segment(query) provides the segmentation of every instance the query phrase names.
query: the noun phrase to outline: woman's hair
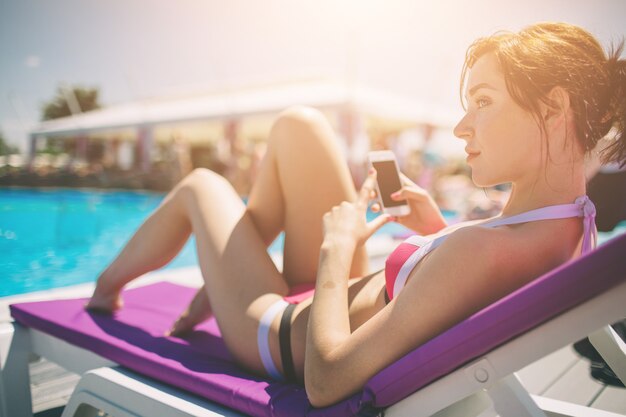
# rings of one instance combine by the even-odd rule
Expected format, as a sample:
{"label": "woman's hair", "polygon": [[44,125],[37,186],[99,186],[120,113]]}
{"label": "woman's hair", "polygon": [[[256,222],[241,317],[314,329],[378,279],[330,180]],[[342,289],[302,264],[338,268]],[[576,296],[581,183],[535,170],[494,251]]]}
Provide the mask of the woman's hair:
{"label": "woman's hair", "polygon": [[568,93],[575,120],[575,133],[583,149],[588,153],[613,127],[616,133],[610,145],[605,148],[602,155],[603,162],[618,162],[626,165],[626,138],[624,132],[626,125],[626,60],[620,58],[624,45],[624,41],[609,50],[607,56],[598,41],[587,31],[579,27],[564,23],[540,23],[528,27],[517,33],[500,32],[488,37],[478,39],[468,48],[461,76],[461,98],[463,94],[467,73],[480,57],[488,53],[494,53],[503,73],[508,90],[515,102],[534,115],[541,129],[545,132],[545,123],[540,111],[540,104],[557,107],[548,97],[553,88],[559,86]]}

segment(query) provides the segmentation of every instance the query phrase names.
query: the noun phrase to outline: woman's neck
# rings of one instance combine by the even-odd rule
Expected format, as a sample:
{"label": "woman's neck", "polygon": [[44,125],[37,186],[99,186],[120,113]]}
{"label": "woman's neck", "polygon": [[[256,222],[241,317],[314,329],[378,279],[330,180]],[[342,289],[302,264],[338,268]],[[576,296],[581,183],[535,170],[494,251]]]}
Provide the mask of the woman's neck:
{"label": "woman's neck", "polygon": [[577,167],[566,172],[561,172],[555,175],[548,176],[549,180],[546,180],[546,176],[542,173],[532,179],[525,179],[512,183],[511,195],[502,211],[502,215],[506,217],[522,213],[531,210],[547,206],[572,203],[577,197],[585,194],[586,190],[586,183],[584,173],[582,167]]}

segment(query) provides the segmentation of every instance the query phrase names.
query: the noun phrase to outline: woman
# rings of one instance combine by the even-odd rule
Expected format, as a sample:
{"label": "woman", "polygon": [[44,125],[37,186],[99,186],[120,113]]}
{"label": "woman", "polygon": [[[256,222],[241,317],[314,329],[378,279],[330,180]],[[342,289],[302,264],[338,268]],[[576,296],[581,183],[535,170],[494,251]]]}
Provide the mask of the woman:
{"label": "woman", "polygon": [[[615,125],[620,139],[608,150],[608,160],[625,160],[626,66],[619,58],[621,47],[607,58],[596,40],[584,30],[567,24],[537,24],[515,34],[501,34],[476,41],[468,50],[462,80],[467,106],[465,115],[454,131],[465,143],[473,180],[479,187],[512,182],[512,193],[500,216],[494,220],[447,227],[432,198],[408,180],[394,198],[408,198],[413,212],[398,221],[426,237],[412,237],[389,257],[386,269],[357,279],[368,272],[364,244],[376,229],[392,219],[384,214],[367,224],[364,216],[374,188],[375,172],[371,172],[357,196],[326,121],[318,112],[305,108],[291,108],[280,115],[270,133],[268,151],[246,208],[225,179],[207,170],[195,170],[172,191],[100,277],[88,308],[111,311],[121,307],[119,294],[124,285],[137,276],[166,264],[180,249],[192,231],[195,235],[204,285],[170,333],[179,336],[213,313],[228,347],[241,365],[257,373],[303,380],[310,400],[315,407],[329,405],[360,389],[371,376],[412,349],[545,272],[591,248],[593,233],[593,206],[585,197],[584,156]],[[285,231],[284,269],[279,274],[265,249],[281,230]],[[314,293],[283,299],[302,284],[316,283]]]}

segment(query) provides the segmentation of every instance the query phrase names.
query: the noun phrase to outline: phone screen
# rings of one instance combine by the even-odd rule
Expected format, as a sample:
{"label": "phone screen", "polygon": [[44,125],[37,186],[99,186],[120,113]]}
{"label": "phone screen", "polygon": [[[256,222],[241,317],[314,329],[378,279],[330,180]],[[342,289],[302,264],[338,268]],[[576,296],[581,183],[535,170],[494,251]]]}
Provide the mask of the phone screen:
{"label": "phone screen", "polygon": [[378,184],[383,204],[386,207],[393,207],[406,205],[406,201],[403,200],[397,201],[391,199],[390,194],[401,189],[402,186],[397,171],[395,164],[393,160],[387,160],[385,161],[373,161],[372,164],[376,171]]}

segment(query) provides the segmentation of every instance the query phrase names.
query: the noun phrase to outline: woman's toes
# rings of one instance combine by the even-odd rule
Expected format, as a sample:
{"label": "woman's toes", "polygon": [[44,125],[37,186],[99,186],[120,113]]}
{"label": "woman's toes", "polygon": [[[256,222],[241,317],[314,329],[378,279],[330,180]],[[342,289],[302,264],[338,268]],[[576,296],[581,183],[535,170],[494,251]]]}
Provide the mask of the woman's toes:
{"label": "woman's toes", "polygon": [[94,294],[85,306],[85,309],[92,312],[103,314],[111,314],[123,307],[123,303],[121,298],[119,295],[107,296],[102,296],[95,293]]}

